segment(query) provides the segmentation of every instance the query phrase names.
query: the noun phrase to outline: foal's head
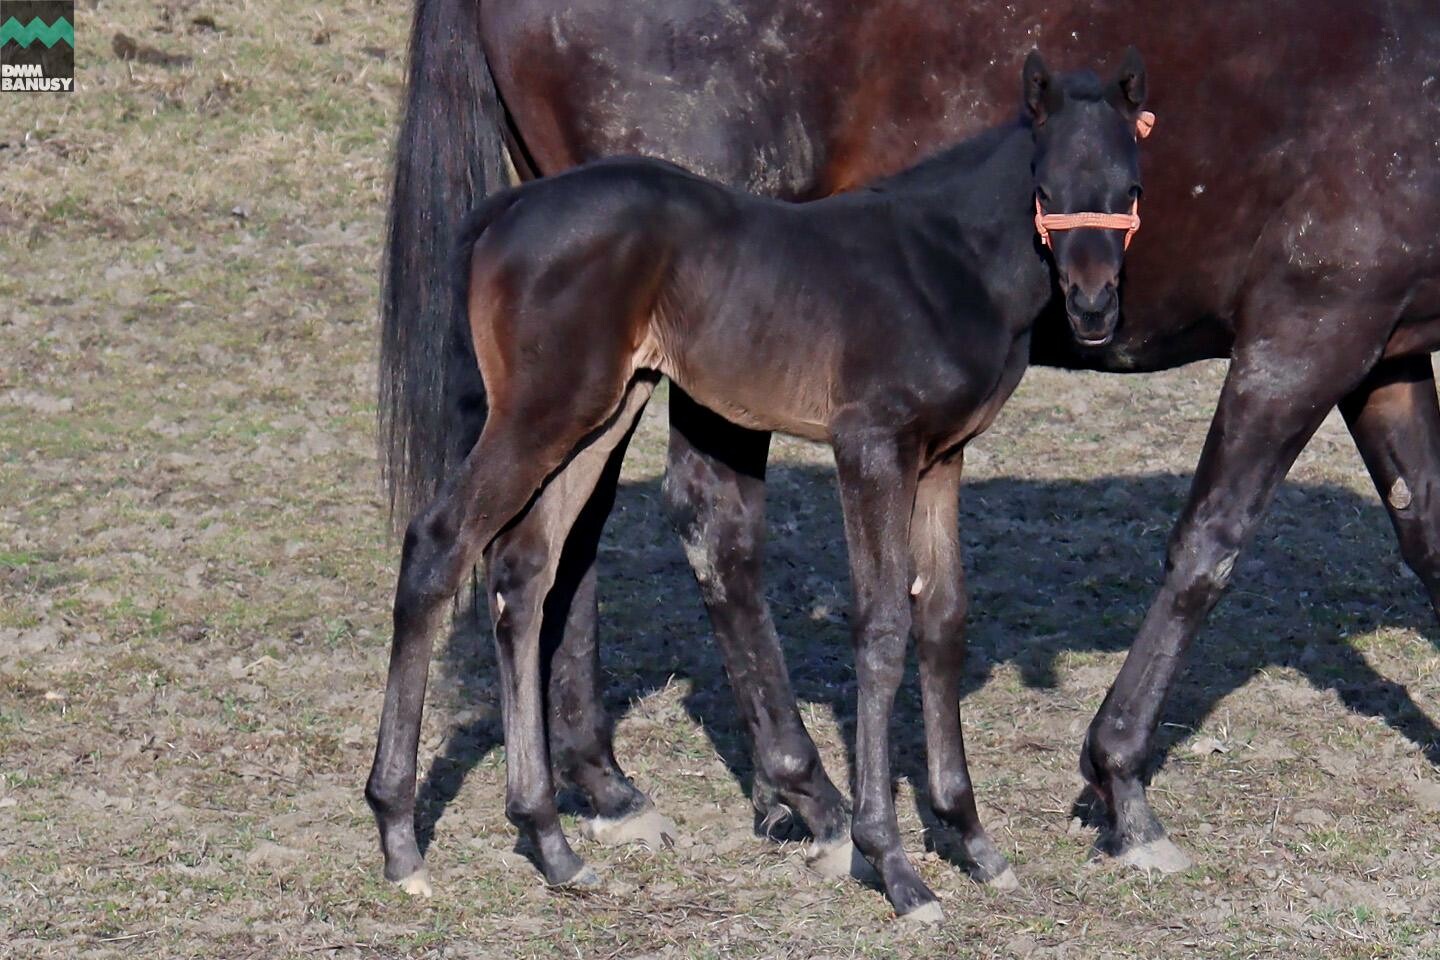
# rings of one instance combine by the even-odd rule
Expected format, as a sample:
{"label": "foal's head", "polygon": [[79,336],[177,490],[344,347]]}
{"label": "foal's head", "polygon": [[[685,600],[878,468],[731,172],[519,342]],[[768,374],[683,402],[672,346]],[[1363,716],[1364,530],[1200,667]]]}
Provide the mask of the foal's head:
{"label": "foal's head", "polygon": [[[1119,280],[1126,247],[1138,223],[1138,200],[1141,192],[1138,141],[1146,91],[1146,72],[1137,51],[1128,49],[1116,78],[1106,86],[1089,71],[1054,77],[1036,51],[1026,59],[1023,76],[1024,99],[1036,140],[1034,171],[1037,206],[1037,228],[1052,251],[1069,321],[1076,339],[1088,346],[1101,346],[1112,338],[1119,315]],[[1078,213],[1109,216],[1067,217]]]}

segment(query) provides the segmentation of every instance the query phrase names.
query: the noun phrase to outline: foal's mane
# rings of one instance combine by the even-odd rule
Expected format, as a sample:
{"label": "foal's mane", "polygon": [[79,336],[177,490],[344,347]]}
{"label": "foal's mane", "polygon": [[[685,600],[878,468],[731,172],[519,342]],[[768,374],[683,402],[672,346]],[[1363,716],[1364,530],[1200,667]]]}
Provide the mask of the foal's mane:
{"label": "foal's mane", "polygon": [[1028,130],[1028,123],[1015,122],[990,129],[941,151],[904,170],[869,184],[862,192],[871,193],[892,193],[924,189],[950,182],[959,173],[979,167],[1012,135],[1021,129]]}
{"label": "foal's mane", "polygon": [[[1008,137],[1021,130],[1030,131],[1030,119],[1023,115],[1014,121],[992,128],[934,154],[914,165],[868,185],[863,192],[890,193],[907,190],[920,190],[939,185],[960,173],[982,165]],[[1100,102],[1106,98],[1106,86],[1094,71],[1086,69],[1065,74],[1057,78],[1067,100],[1079,102]]]}

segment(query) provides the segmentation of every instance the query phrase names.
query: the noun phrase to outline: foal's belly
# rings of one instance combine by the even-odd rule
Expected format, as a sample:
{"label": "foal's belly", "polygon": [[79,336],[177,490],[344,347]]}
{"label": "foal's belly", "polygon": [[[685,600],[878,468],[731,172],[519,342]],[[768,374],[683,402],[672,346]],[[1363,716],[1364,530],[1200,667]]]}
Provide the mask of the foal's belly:
{"label": "foal's belly", "polygon": [[962,356],[950,356],[953,344],[927,343],[928,363],[907,365],[901,358],[915,354],[902,348],[891,352],[846,336],[830,324],[738,335],[727,325],[676,332],[662,321],[653,320],[636,358],[636,366],[661,371],[696,401],[739,426],[829,443],[837,410],[863,414],[868,406],[874,424],[893,423],[897,430],[921,426],[925,448],[937,456],[987,430],[1016,387],[1027,365],[1030,334],[971,337]]}
{"label": "foal's belly", "polygon": [[635,366],[659,370],[676,383],[697,402],[742,427],[791,435],[810,440],[828,440],[832,408],[832,369],[823,356],[809,357],[777,356],[769,351],[748,350],[742,342],[714,349],[690,343],[681,348],[666,348],[663,337],[650,335]]}

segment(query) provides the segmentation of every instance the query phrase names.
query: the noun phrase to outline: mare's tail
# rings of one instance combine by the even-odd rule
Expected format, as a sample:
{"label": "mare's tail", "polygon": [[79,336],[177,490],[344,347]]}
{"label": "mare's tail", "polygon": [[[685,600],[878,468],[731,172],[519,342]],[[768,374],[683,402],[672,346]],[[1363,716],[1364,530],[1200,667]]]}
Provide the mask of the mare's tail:
{"label": "mare's tail", "polygon": [[458,462],[479,435],[486,413],[486,397],[466,328],[463,296],[458,298],[451,274],[451,256],[462,219],[483,198],[506,186],[502,109],[481,43],[478,0],[416,0],[409,55],[409,72],[403,119],[397,136],[383,276],[379,393],[380,442],[393,519],[401,524],[434,495],[450,466]]}

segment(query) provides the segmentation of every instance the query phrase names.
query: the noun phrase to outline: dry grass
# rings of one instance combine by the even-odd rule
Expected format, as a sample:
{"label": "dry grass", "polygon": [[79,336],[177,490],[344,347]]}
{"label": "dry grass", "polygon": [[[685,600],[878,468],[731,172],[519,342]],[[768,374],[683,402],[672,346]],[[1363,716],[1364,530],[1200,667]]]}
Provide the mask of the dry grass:
{"label": "dry grass", "polygon": [[[1017,864],[1025,890],[1004,897],[973,886],[940,854],[923,854],[922,870],[946,900],[949,922],[936,932],[893,924],[878,892],[809,877],[793,850],[752,836],[745,760],[716,654],[681,555],[655,509],[665,427],[660,401],[639,433],[602,559],[607,673],[623,761],[685,834],[675,849],[655,854],[576,843],[607,880],[588,897],[545,890],[502,817],[503,764],[488,643],[472,624],[438,658],[423,750],[437,899],[409,903],[380,880],[375,837],[360,794],[379,706],[392,564],[373,454],[373,315],[387,148],[398,90],[405,4],[169,3],[127,1],[82,10],[78,30],[81,92],[69,98],[0,97],[0,649],[0,954],[23,957],[578,956],[1425,956],[1437,953],[1440,683],[1431,612],[1397,561],[1385,518],[1341,426],[1329,422],[1303,459],[1201,641],[1163,732],[1169,758],[1154,780],[1156,806],[1201,865],[1179,878],[1147,879],[1090,859],[1091,832],[1072,821],[1075,749],[1155,585],[1166,531],[1182,500],[1223,369],[1212,364],[1141,379],[1035,372],[972,458],[964,527],[975,600],[966,726],[988,821]],[[834,774],[844,782],[854,683],[844,625],[844,555],[826,456],[807,444],[776,443],[769,584],[806,712]],[[926,841],[910,783],[924,783],[914,685],[902,693],[897,729],[902,824],[917,855]],[[195,61],[182,69],[121,63],[109,48],[115,30]]]}

